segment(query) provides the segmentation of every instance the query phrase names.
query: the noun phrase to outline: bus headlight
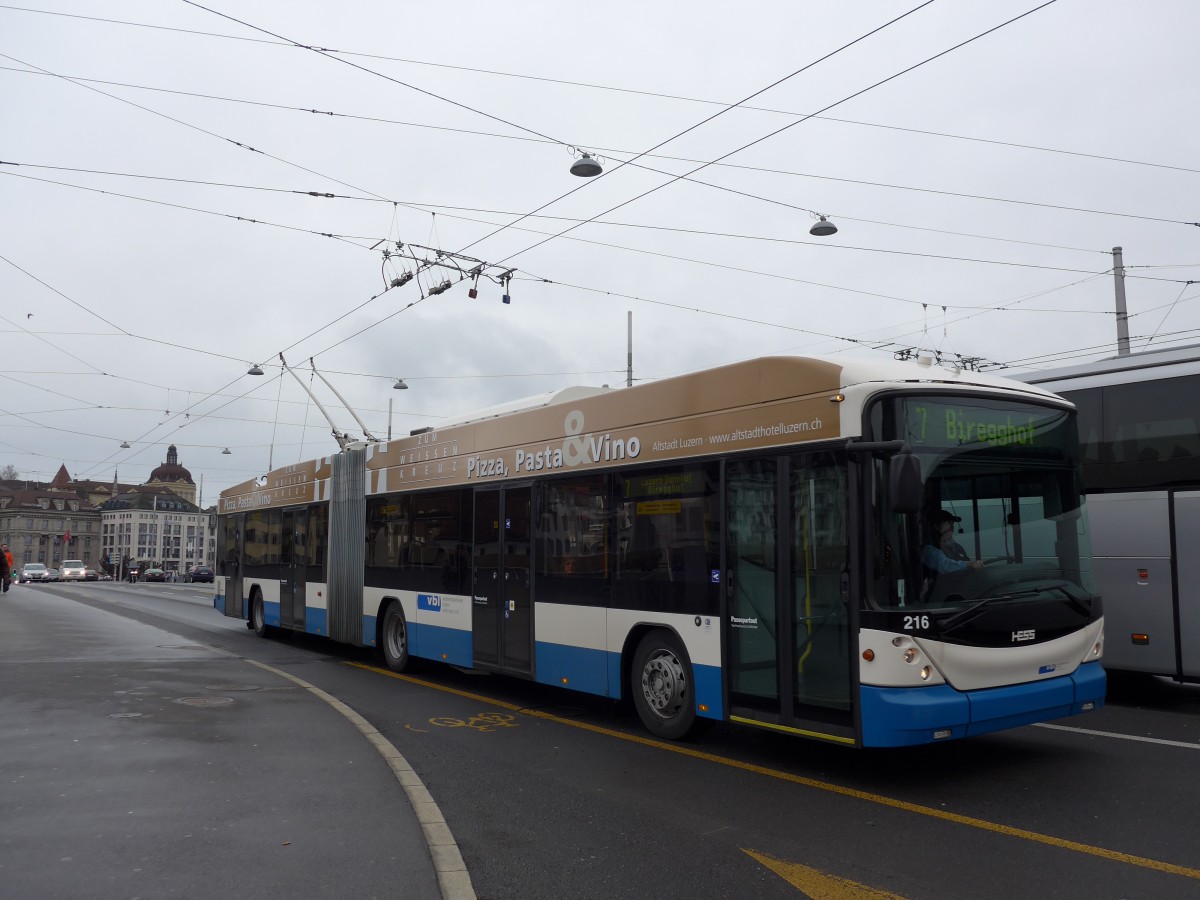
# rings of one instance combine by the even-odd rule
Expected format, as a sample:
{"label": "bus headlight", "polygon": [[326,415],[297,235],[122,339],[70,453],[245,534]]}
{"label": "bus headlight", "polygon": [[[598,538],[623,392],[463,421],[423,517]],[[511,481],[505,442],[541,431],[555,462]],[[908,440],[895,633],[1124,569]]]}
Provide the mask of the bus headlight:
{"label": "bus headlight", "polygon": [[929,665],[924,665],[920,671],[920,676],[922,680],[929,680],[931,673],[931,669]]}
{"label": "bus headlight", "polygon": [[903,656],[904,661],[910,664],[914,662],[920,654],[916,648],[911,647],[904,651]]}

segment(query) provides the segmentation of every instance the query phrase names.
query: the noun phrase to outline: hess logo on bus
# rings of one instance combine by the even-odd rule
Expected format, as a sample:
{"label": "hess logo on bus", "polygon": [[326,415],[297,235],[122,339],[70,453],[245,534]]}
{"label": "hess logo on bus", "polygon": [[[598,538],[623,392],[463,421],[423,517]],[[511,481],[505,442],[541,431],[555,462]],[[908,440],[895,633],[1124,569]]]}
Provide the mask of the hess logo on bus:
{"label": "hess logo on bus", "polygon": [[1012,642],[1026,642],[1036,640],[1036,630],[1032,629],[1027,630],[1020,630],[1012,632]]}

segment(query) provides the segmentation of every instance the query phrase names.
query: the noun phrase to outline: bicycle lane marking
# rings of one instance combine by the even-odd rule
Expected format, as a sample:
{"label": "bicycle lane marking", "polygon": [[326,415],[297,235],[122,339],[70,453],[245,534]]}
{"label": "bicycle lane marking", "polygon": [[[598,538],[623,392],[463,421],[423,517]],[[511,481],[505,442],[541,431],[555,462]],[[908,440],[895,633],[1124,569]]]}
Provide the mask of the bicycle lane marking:
{"label": "bicycle lane marking", "polygon": [[622,732],[585,722],[559,717],[551,713],[525,707],[357,662],[346,662],[345,664],[415,684],[518,712],[634,743],[792,783],[799,785],[961,825],[1152,870],[1200,880],[1200,870],[1122,852],[909,802],[721,756],[690,747],[675,745],[640,735]]}

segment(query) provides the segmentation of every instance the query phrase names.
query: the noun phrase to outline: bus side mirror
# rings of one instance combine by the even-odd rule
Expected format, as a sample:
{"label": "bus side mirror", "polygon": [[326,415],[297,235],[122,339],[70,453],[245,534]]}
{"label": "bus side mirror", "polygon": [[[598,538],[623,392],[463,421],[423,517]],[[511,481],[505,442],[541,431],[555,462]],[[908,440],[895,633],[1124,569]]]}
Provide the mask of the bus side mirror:
{"label": "bus side mirror", "polygon": [[910,452],[898,452],[888,460],[889,492],[893,511],[899,513],[917,513],[921,511],[923,498],[920,461],[916,455]]}

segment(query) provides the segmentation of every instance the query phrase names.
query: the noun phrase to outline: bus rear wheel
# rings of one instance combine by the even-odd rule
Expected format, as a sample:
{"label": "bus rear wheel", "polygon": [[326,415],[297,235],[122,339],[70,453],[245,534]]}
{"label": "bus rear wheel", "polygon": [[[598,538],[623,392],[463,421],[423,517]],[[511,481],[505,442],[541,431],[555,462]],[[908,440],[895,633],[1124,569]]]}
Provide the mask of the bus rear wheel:
{"label": "bus rear wheel", "polygon": [[669,740],[681,740],[696,731],[697,721],[694,688],[691,665],[683,646],[673,633],[657,629],[642,638],[634,655],[630,681],[631,692],[639,717],[647,729],[658,737]]}
{"label": "bus rear wheel", "polygon": [[380,644],[386,666],[393,672],[403,672],[407,667],[410,660],[406,621],[402,607],[398,601],[389,605],[385,611],[380,638]]}
{"label": "bus rear wheel", "polygon": [[251,597],[251,625],[255,634],[261,638],[266,638],[270,636],[271,632],[271,627],[266,624],[264,606],[261,594],[256,588]]}

